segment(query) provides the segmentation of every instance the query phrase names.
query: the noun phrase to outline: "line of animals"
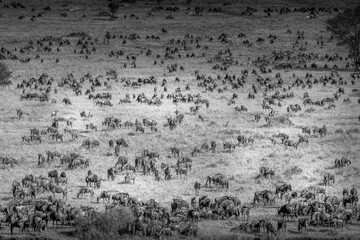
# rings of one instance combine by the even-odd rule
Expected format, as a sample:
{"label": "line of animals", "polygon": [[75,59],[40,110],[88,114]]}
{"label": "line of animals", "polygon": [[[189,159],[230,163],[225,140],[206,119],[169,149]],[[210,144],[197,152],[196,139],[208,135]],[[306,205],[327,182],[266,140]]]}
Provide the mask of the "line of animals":
{"label": "line of animals", "polygon": [[[351,224],[352,219],[356,218],[360,220],[360,209],[357,203],[357,188],[343,189],[343,201],[335,196],[327,196],[325,187],[311,186],[300,191],[292,191],[291,184],[279,184],[274,191],[266,190],[255,192],[254,197],[254,202],[249,204],[243,204],[239,198],[234,196],[225,196],[212,199],[206,195],[191,198],[190,203],[182,199],[173,199],[169,209],[162,207],[153,199],[144,202],[135,197],[130,197],[128,193],[120,192],[115,190],[103,191],[97,196],[97,202],[107,203],[105,207],[106,211],[123,206],[130,207],[136,216],[135,221],[130,223],[128,227],[129,234],[135,235],[140,233],[144,236],[160,237],[164,235],[172,236],[177,232],[182,235],[191,236],[196,236],[198,231],[197,222],[203,220],[223,220],[234,217],[236,219],[246,221],[231,229],[230,232],[257,233],[263,231],[270,235],[280,234],[287,231],[287,223],[298,217],[298,233],[307,233],[310,226],[319,227],[326,227],[343,228],[345,224]],[[67,199],[67,192],[66,187],[60,186],[69,182],[64,171],[60,175],[56,170],[48,172],[48,177],[27,175],[20,182],[14,181],[12,185],[12,192],[15,199],[7,206],[1,206],[2,215],[1,222],[10,225],[11,235],[15,227],[19,228],[19,233],[28,233],[31,226],[36,233],[40,233],[48,227],[48,221],[53,220],[53,227],[60,222],[62,226],[66,224],[73,224],[79,216],[91,218],[93,209],[88,207],[75,208],[65,204],[64,200],[56,199],[56,194],[62,194],[63,198]],[[271,205],[275,204],[276,199],[280,200],[284,199],[286,203],[278,208],[277,229],[268,219],[250,220],[250,210],[258,204],[266,204]],[[95,174],[89,171],[85,179],[87,186],[81,188],[77,194],[77,198],[87,193],[94,197],[93,187],[100,188],[100,178]],[[36,200],[36,194],[40,192],[45,193],[50,191],[54,195],[48,197],[48,201]],[[221,174],[208,177],[206,184],[222,179]]]}

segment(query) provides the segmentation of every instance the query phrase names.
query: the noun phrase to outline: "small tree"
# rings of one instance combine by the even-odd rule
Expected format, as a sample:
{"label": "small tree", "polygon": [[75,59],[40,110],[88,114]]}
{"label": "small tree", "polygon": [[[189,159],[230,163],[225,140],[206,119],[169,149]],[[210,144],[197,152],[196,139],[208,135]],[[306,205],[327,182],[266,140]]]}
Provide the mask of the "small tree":
{"label": "small tree", "polygon": [[105,40],[106,38],[109,45],[109,41],[111,37],[111,36],[110,32],[107,31],[105,35]]}
{"label": "small tree", "polygon": [[2,86],[6,86],[11,84],[11,81],[9,79],[11,75],[11,73],[8,68],[5,64],[0,62],[0,85]]}
{"label": "small tree", "polygon": [[157,0],[158,7],[159,5],[160,7],[162,2],[163,4],[163,0]]}
{"label": "small tree", "polygon": [[114,18],[115,16],[115,14],[119,8],[119,4],[115,2],[110,2],[108,5],[109,9],[112,14],[112,16],[110,17]]}
{"label": "small tree", "polygon": [[348,45],[347,46],[349,49],[350,55],[355,65],[356,69],[359,69],[360,65],[360,5],[354,9],[349,9],[339,14],[333,18],[327,20],[327,24],[328,28],[334,35],[340,39],[339,45],[340,44]]}

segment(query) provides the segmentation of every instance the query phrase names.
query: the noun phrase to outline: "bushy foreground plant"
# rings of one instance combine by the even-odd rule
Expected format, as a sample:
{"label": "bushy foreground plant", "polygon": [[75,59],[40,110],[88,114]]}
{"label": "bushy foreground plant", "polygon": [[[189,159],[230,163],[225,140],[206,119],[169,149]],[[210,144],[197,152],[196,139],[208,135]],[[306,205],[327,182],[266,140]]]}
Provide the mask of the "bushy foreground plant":
{"label": "bushy foreground plant", "polygon": [[75,234],[78,239],[87,240],[97,239],[98,240],[104,240],[119,239],[120,236],[127,232],[129,223],[134,221],[134,215],[130,208],[126,207],[121,208],[115,208],[108,210],[103,213],[96,212],[88,217],[81,217],[77,219],[76,224],[76,229]]}

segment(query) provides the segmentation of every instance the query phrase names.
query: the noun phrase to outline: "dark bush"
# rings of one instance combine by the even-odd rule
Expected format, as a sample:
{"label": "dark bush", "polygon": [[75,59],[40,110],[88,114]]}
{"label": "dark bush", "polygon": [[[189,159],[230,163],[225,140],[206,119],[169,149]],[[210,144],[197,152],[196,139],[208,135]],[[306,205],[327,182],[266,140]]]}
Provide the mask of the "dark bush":
{"label": "dark bush", "polygon": [[94,240],[92,239],[103,240],[120,239],[121,235],[127,232],[128,226],[130,222],[134,221],[134,215],[130,208],[124,207],[120,208],[114,208],[110,210],[103,213],[97,213],[90,217],[86,217],[78,218],[76,222],[76,229],[75,234],[78,239],[87,240]]}
{"label": "dark bush", "polygon": [[118,3],[114,2],[110,2],[108,5],[109,9],[112,14],[113,17],[118,9],[119,9],[120,5]]}

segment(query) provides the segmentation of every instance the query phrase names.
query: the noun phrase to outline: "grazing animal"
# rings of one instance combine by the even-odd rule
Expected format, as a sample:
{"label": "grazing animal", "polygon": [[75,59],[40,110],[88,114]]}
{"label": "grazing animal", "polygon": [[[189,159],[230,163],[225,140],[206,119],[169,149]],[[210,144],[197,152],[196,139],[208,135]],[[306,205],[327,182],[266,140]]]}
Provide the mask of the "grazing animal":
{"label": "grazing animal", "polygon": [[287,224],[286,221],[282,220],[278,220],[277,223],[277,231],[279,234],[282,230],[282,232],[286,232],[287,228]]}
{"label": "grazing animal", "polygon": [[271,169],[270,169],[267,167],[260,167],[259,172],[260,170],[260,176],[263,177],[267,178],[268,176],[271,177],[275,175],[275,170]]}
{"label": "grazing animal", "polygon": [[55,194],[58,193],[62,194],[63,196],[63,198],[67,198],[67,189],[60,186],[55,186],[57,185],[50,184],[49,186],[50,192],[52,192],[54,196],[55,199]]}
{"label": "grazing animal", "polygon": [[85,181],[87,185],[88,186],[98,188],[100,188],[101,182],[101,178],[97,176],[99,175],[93,174],[89,174],[91,175],[86,176]]}
{"label": "grazing animal", "polygon": [[187,169],[181,167],[177,167],[179,168],[175,168],[177,169],[175,170],[177,175],[180,175],[180,179],[181,179],[181,176],[184,175],[185,175],[185,178],[187,178]]}
{"label": "grazing animal", "polygon": [[269,222],[265,223],[266,234],[267,233],[269,235],[275,235],[276,237],[277,233],[277,232],[274,227],[270,222]]}
{"label": "grazing animal", "polygon": [[29,136],[23,136],[22,139],[23,142],[30,143],[31,139],[31,137]]}
{"label": "grazing animal", "polygon": [[243,205],[245,206],[241,206],[241,210],[240,212],[242,216],[242,218],[246,220],[248,222],[250,219],[250,207]]}
{"label": "grazing animal", "polygon": [[128,172],[127,172],[124,178],[125,178],[124,181],[125,179],[125,183],[130,183],[132,180],[133,184],[135,184],[135,180],[136,178],[135,174]]}
{"label": "grazing animal", "polygon": [[335,175],[330,173],[325,173],[324,176],[323,181],[325,185],[329,185],[332,180],[333,185],[335,182]]}
{"label": "grazing animal", "polygon": [[264,190],[262,191],[258,191],[254,193],[254,197],[253,202],[254,204],[259,203],[257,204],[263,203],[265,206],[265,204],[269,205],[274,203],[275,201],[274,193],[272,191],[268,190]]}
{"label": "grazing animal", "polygon": [[45,163],[46,159],[45,155],[41,154],[38,154],[38,166],[43,165],[41,164]]}
{"label": "grazing animal", "polygon": [[113,168],[109,168],[107,171],[107,177],[108,181],[110,178],[113,182],[115,179],[115,169]]}
{"label": "grazing animal", "polygon": [[82,157],[78,157],[74,159],[69,163],[69,169],[73,169],[79,166],[89,167],[89,159],[87,159]]}
{"label": "grazing animal", "polygon": [[182,199],[173,199],[173,202],[171,204],[171,210],[172,212],[176,212],[177,208],[178,209],[184,208],[189,209],[189,203],[186,201]]}
{"label": "grazing animal", "polygon": [[106,191],[102,191],[98,197],[97,198],[97,202],[99,203],[102,198],[103,201],[107,200],[108,203],[110,203],[111,198],[111,194]]}
{"label": "grazing animal", "polygon": [[292,188],[290,184],[284,184],[276,186],[275,194],[278,194],[280,199],[282,199],[283,194],[289,191],[292,191]]}
{"label": "grazing animal", "polygon": [[52,170],[54,171],[50,171],[48,172],[48,176],[51,180],[52,177],[58,185],[59,175],[57,170]]}
{"label": "grazing animal", "polygon": [[31,135],[30,137],[31,141],[38,141],[36,142],[41,143],[42,139],[40,135]]}
{"label": "grazing animal", "polygon": [[90,197],[93,197],[94,193],[93,189],[90,187],[81,187],[77,194],[77,198],[85,196],[83,195],[88,193],[92,196]]}
{"label": "grazing animal", "polygon": [[16,109],[16,112],[19,120],[20,120],[23,114],[22,110],[18,109]]}
{"label": "grazing animal", "polygon": [[305,232],[303,233],[308,233],[308,228],[309,222],[308,218],[299,218],[298,221],[298,229],[299,233]]}
{"label": "grazing animal", "polygon": [[349,196],[345,196],[343,199],[343,206],[346,207],[347,207],[347,203],[348,204],[351,206],[356,205],[358,201],[358,196],[356,195],[347,195]]}
{"label": "grazing animal", "polygon": [[194,187],[195,191],[195,195],[199,195],[199,190],[201,189],[201,185],[200,182],[195,182]]}
{"label": "grazing animal", "polygon": [[342,167],[346,166],[351,165],[351,161],[348,159],[344,157],[343,157],[340,159],[336,158],[335,161],[335,167]]}
{"label": "grazing animal", "polygon": [[294,217],[297,217],[296,212],[290,205],[286,204],[282,206],[278,211],[278,215],[282,215],[282,219],[284,220],[285,216],[290,217],[292,222]]}
{"label": "grazing animal", "polygon": [[171,148],[171,153],[175,156],[179,157],[180,153],[180,150],[176,147],[171,147],[170,150]]}
{"label": "grazing animal", "polygon": [[111,196],[113,197],[111,197],[113,201],[114,202],[127,203],[130,197],[128,193],[117,193],[115,194]]}
{"label": "grazing animal", "polygon": [[226,142],[223,144],[223,148],[224,150],[229,149],[230,153],[231,151],[231,149],[235,149],[236,145],[234,143]]}
{"label": "grazing animal", "polygon": [[10,157],[0,157],[2,163],[5,168],[5,165],[9,165],[9,163],[11,167],[13,167],[15,163],[16,165],[18,164],[18,160],[14,159],[16,158]]}
{"label": "grazing animal", "polygon": [[142,133],[145,133],[145,129],[141,126],[136,126],[136,132],[140,131],[138,132]]}

